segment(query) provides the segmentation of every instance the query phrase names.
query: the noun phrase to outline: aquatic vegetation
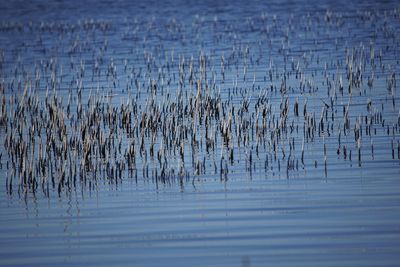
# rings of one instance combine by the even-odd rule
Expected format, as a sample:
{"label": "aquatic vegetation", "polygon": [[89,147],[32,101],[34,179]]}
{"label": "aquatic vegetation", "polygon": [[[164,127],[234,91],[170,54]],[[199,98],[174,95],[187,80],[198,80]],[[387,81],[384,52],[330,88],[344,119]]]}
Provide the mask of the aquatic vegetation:
{"label": "aquatic vegetation", "polygon": [[179,0],[155,1],[55,1],[34,0],[30,1],[0,1],[0,262],[0,266],[158,266],[397,266],[400,258],[400,148],[399,68],[400,5],[395,1],[304,1],[183,1]]}
{"label": "aquatic vegetation", "polygon": [[[121,27],[108,20],[87,20],[76,22],[1,22],[0,33],[6,36],[18,35],[15,39],[16,46],[12,49],[1,44],[1,97],[0,120],[2,153],[1,166],[7,172],[5,185],[8,193],[35,193],[39,191],[49,197],[49,188],[55,188],[59,194],[80,188],[93,188],[99,180],[113,184],[125,179],[145,179],[157,183],[194,184],[199,177],[214,176],[225,182],[231,173],[259,174],[289,178],[305,175],[308,169],[321,169],[324,177],[328,176],[331,163],[351,168],[362,167],[364,161],[379,159],[400,160],[399,132],[400,116],[396,86],[398,67],[398,9],[382,12],[357,13],[350,17],[333,11],[282,18],[264,13],[238,21],[219,22],[218,17],[211,21],[197,15],[192,21],[144,19],[126,19]],[[24,40],[33,37],[32,46]],[[355,35],[351,41],[345,38],[349,35]]]}

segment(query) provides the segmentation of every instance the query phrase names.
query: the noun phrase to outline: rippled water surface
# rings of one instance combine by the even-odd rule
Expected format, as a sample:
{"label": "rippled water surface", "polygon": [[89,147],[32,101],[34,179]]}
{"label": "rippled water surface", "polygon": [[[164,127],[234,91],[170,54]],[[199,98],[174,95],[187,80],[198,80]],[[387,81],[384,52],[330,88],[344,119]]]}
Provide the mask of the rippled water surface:
{"label": "rippled water surface", "polygon": [[[70,93],[72,114],[77,114],[81,101],[90,113],[93,95],[114,108],[133,103],[141,115],[147,110],[154,80],[158,85],[154,103],[159,106],[180,99],[196,99],[196,86],[190,86],[188,75],[183,78],[185,85],[180,84],[180,64],[185,57],[185,72],[189,69],[189,59],[193,57],[195,72],[200,73],[202,54],[207,58],[206,74],[196,74],[210,99],[221,101],[221,117],[210,120],[211,138],[215,138],[215,148],[206,149],[205,120],[199,119],[196,146],[186,140],[166,153],[162,151],[166,144],[159,131],[153,138],[143,132],[142,141],[136,141],[135,167],[124,169],[120,179],[101,171],[96,178],[92,168],[84,178],[73,185],[60,179],[61,167],[81,162],[81,155],[71,153],[67,162],[55,162],[48,180],[36,188],[18,176],[18,165],[13,172],[14,153],[5,144],[18,134],[10,124],[0,124],[0,266],[67,266],[84,265],[109,266],[398,266],[400,261],[400,96],[398,91],[400,64],[400,7],[396,1],[269,1],[190,1],[142,2],[120,1],[16,1],[0,3],[0,79],[4,101],[17,103],[6,107],[9,118],[25,99],[27,91],[41,101],[56,95],[65,114]],[[235,116],[232,136],[227,142],[220,133],[226,124],[218,124],[232,107],[242,112],[243,122]],[[117,166],[124,154],[113,148],[107,158],[96,166]],[[121,132],[115,135],[115,143],[121,140],[121,151],[127,149],[132,140],[141,140],[139,136],[126,136]],[[260,104],[268,107],[268,125],[262,134],[257,131],[262,124]],[[350,64],[353,68],[352,79],[362,72],[362,85],[351,84],[346,74]],[[65,115],[68,132],[73,135],[74,118]],[[191,127],[193,119],[183,116],[177,125]],[[170,121],[175,113],[165,109],[161,120]],[[37,162],[38,154],[31,155],[21,168]],[[307,136],[307,127],[316,121],[318,125],[313,135]],[[167,154],[162,164],[157,159],[157,150]],[[339,75],[343,77],[344,93],[339,90]],[[154,158],[149,156],[152,141],[156,150]],[[299,103],[299,117],[293,111],[295,101]],[[350,126],[345,129],[345,108]],[[308,115],[303,119],[303,109],[306,102]],[[284,111],[285,100],[289,103],[289,114]],[[367,84],[373,75],[373,85]],[[37,114],[27,118],[28,123]]]}

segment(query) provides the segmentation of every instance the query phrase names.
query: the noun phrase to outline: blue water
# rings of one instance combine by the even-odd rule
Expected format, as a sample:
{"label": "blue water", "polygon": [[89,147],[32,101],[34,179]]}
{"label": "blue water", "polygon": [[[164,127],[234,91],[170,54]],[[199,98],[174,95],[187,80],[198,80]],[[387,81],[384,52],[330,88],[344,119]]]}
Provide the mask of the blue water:
{"label": "blue water", "polygon": [[[189,143],[185,143],[185,167],[190,176],[182,180],[174,179],[163,181],[144,175],[146,166],[151,170],[159,170],[156,160],[147,162],[137,155],[137,176],[125,173],[120,181],[112,181],[106,177],[59,191],[50,185],[49,196],[41,189],[24,193],[18,178],[14,177],[10,191],[11,158],[4,145],[8,132],[0,126],[0,266],[69,266],[84,265],[109,266],[398,266],[400,259],[400,227],[399,90],[388,91],[391,74],[396,73],[394,80],[399,84],[400,7],[396,1],[249,1],[166,1],[162,2],[100,1],[13,1],[0,3],[0,78],[6,100],[22,99],[25,81],[39,77],[40,83],[32,86],[32,92],[42,101],[49,90],[62,99],[61,106],[65,111],[70,89],[73,88],[71,111],[77,112],[76,87],[81,82],[83,104],[94,96],[106,96],[111,106],[118,107],[129,99],[135,99],[140,111],[144,111],[150,92],[145,90],[152,78],[162,85],[155,101],[159,104],[170,94],[171,99],[176,99],[179,86],[179,60],[184,57],[187,64],[192,56],[197,71],[201,54],[208,57],[208,81],[211,87],[214,72],[216,88],[210,89],[211,95],[219,94],[227,106],[239,108],[246,99],[251,103],[247,118],[254,125],[258,116],[255,105],[260,96],[265,95],[271,108],[271,115],[279,119],[281,101],[287,98],[290,104],[288,123],[298,127],[298,131],[289,132],[282,138],[276,160],[269,144],[261,145],[259,154],[255,152],[256,138],[250,139],[250,144],[239,147],[237,135],[226,148],[221,136],[217,136],[217,148],[209,153],[202,144],[195,153]],[[304,117],[295,118],[292,104],[298,99],[301,115],[305,101],[309,112],[319,121],[325,103],[331,105],[326,78],[337,83],[329,90],[337,95],[333,111],[335,118],[331,131],[305,143],[305,164],[300,163]],[[362,158],[358,162],[354,128],[357,120],[372,114],[382,115],[386,123],[374,123],[371,137],[365,134],[365,123],[361,143]],[[354,68],[362,64],[363,82],[361,88],[354,88],[351,97],[347,90],[346,61],[350,55],[354,55]],[[350,130],[345,136],[342,130],[340,150],[337,154],[339,131],[343,126],[343,109],[349,105]],[[299,167],[290,170],[287,164],[291,139],[297,148],[291,155]],[[179,156],[171,153],[168,158],[171,169],[177,170],[182,163]],[[191,163],[192,154],[205,164],[205,171],[199,174]],[[306,86],[302,88],[295,73],[296,65],[301,70]],[[226,176],[220,174],[220,160],[223,156],[228,167]],[[281,82],[286,72],[287,93],[280,92]],[[116,80],[106,73],[110,66],[116,66]],[[229,148],[234,148],[235,162],[227,162]],[[352,160],[343,156],[343,145],[352,151]],[[338,78],[341,74],[344,82],[343,96],[338,89]],[[186,84],[184,97],[197,93]],[[221,74],[221,56],[225,59],[225,78]],[[374,72],[373,89],[368,88],[367,81]],[[204,141],[204,129],[199,125],[199,139]],[[367,102],[372,101],[373,113],[367,112]],[[128,147],[129,138],[123,137],[122,148]],[[163,146],[158,135],[155,149]],[[324,143],[327,149],[326,162],[324,166]],[[185,119],[181,125],[191,125],[190,119]],[[16,107],[8,105],[8,115]],[[99,65],[99,74],[95,74],[96,61]],[[254,159],[248,167],[249,153]],[[86,73],[80,77],[83,64]]]}

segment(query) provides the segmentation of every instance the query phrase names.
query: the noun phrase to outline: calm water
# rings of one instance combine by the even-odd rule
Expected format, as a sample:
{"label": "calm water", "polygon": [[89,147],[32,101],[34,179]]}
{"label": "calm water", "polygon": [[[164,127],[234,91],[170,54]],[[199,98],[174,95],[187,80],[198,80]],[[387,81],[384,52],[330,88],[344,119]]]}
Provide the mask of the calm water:
{"label": "calm water", "polygon": [[[8,3],[4,1],[0,3],[2,14],[0,32],[0,77],[6,101],[22,98],[25,86],[43,101],[50,90],[60,97],[62,110],[66,110],[70,91],[72,113],[76,114],[78,104],[76,88],[80,87],[84,105],[94,95],[107,96],[108,104],[115,108],[133,99],[140,113],[145,111],[150,94],[147,89],[153,78],[159,85],[155,101],[158,105],[179,98],[179,62],[184,56],[187,72],[189,59],[194,57],[194,69],[199,70],[199,55],[206,55],[210,97],[218,96],[227,109],[235,107],[237,111],[248,100],[250,109],[243,116],[251,126],[260,123],[256,102],[265,96],[271,124],[278,123],[286,98],[290,105],[287,129],[279,139],[272,138],[269,131],[266,139],[257,140],[252,133],[247,144],[235,134],[227,147],[221,135],[216,137],[217,148],[209,152],[203,142],[195,149],[184,142],[184,158],[172,153],[168,155],[169,168],[176,171],[183,166],[189,175],[182,179],[174,178],[160,181],[154,173],[159,168],[157,160],[137,155],[136,175],[125,171],[120,181],[102,177],[59,190],[51,185],[48,193],[41,189],[24,193],[16,175],[10,184],[12,155],[4,146],[10,131],[0,126],[1,170],[0,175],[0,266],[104,265],[178,266],[398,266],[400,261],[400,101],[400,94],[396,88],[399,77],[400,6],[394,1],[375,2],[323,1],[270,2],[208,1],[203,3],[178,1],[136,3],[128,1],[33,2],[15,1]],[[325,115],[329,126],[309,140],[304,138],[304,118],[295,116],[292,108],[296,100],[302,115],[305,102],[311,117],[319,122]],[[361,86],[354,85],[350,94],[346,75],[350,60],[356,78],[358,67],[363,76]],[[182,93],[187,100],[197,92],[187,84]],[[355,129],[361,123],[362,136],[358,151]],[[345,122],[343,111],[348,106],[349,130],[343,130]],[[129,146],[130,137],[122,136],[122,150]],[[205,132],[202,124],[198,129],[199,140],[204,140]],[[158,149],[165,145],[158,135],[154,145]],[[344,93],[339,90],[339,75],[343,78]],[[144,142],[147,150],[152,139],[146,135]],[[278,152],[272,152],[273,140],[277,140]],[[180,125],[191,125],[191,119],[184,118]],[[364,122],[364,116],[375,119],[372,124]],[[219,128],[217,120],[211,122],[217,134]],[[201,162],[204,167],[198,172],[196,162]],[[305,153],[304,163],[300,160],[303,146]],[[227,161],[232,149],[235,160]],[[344,156],[344,146],[353,154]],[[372,134],[366,134],[367,125],[372,127]],[[235,119],[234,127],[245,126]],[[9,115],[16,107],[7,105]],[[167,112],[166,120],[174,115]],[[372,76],[373,86],[367,84]]]}

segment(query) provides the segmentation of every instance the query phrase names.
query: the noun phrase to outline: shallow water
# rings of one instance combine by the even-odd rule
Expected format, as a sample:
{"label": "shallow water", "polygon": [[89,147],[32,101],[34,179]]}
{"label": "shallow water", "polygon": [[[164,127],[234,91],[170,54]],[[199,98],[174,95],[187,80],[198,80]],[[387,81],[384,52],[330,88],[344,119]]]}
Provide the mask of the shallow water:
{"label": "shallow water", "polygon": [[[400,9],[395,1],[374,2],[322,1],[272,2],[267,4],[262,1],[243,2],[207,1],[203,3],[172,1],[161,3],[134,3],[128,1],[30,2],[0,2],[2,13],[0,36],[1,62],[0,71],[6,99],[23,96],[25,81],[40,73],[40,84],[32,90],[44,100],[48,86],[53,85],[65,109],[70,88],[73,89],[71,110],[77,110],[76,81],[82,81],[82,102],[86,103],[93,95],[106,95],[111,106],[118,107],[132,96],[142,112],[150,95],[146,88],[150,79],[160,79],[160,68],[165,76],[165,63],[172,64],[156,101],[159,105],[169,93],[174,100],[179,89],[179,56],[185,56],[186,62],[193,56],[197,70],[199,54],[204,53],[208,59],[210,78],[214,71],[217,88],[210,89],[212,95],[218,92],[227,105],[239,108],[246,99],[250,104],[249,114],[243,115],[252,123],[256,122],[256,101],[264,94],[271,108],[271,116],[279,117],[281,101],[287,99],[291,105],[298,98],[301,114],[306,100],[308,111],[319,121],[325,103],[331,105],[324,73],[333,81],[338,81],[337,76],[343,75],[344,93],[340,94],[336,83],[334,109],[328,108],[327,116],[335,116],[331,131],[326,131],[305,142],[305,163],[300,162],[303,139],[303,118],[294,116],[291,106],[288,119],[294,130],[283,135],[275,158],[270,145],[264,142],[256,153],[257,141],[252,137],[249,144],[238,147],[239,137],[235,136],[228,147],[224,146],[222,136],[217,136],[217,148],[209,153],[203,144],[194,150],[185,142],[185,161],[181,163],[179,155],[169,154],[169,166],[177,172],[182,163],[190,176],[161,180],[151,172],[159,169],[156,161],[137,156],[136,176],[125,171],[121,181],[102,177],[59,190],[51,185],[48,194],[40,188],[35,192],[20,186],[18,177],[14,177],[10,188],[11,158],[4,145],[7,131],[1,126],[0,213],[0,266],[104,265],[184,266],[397,266],[400,259],[400,223],[399,90],[388,91],[391,74],[396,73],[394,80],[398,82],[399,64]],[[353,55],[357,66],[360,52],[364,79],[361,88],[354,88],[351,97],[347,91],[346,56]],[[358,160],[354,129],[357,119],[381,114],[386,123],[373,122],[372,135],[364,134],[366,125],[362,123],[361,160]],[[341,146],[338,145],[339,130],[343,128],[343,110],[349,106],[350,131],[341,131]],[[288,158],[291,139],[296,148],[290,155],[299,167],[289,168]],[[294,70],[298,63],[307,85],[302,88]],[[353,151],[353,159],[343,158],[343,144]],[[200,174],[191,161],[195,157],[205,165]],[[223,54],[226,62],[225,79],[223,83],[220,60]],[[284,73],[289,73],[286,80],[286,93],[279,92]],[[106,70],[115,64],[117,77],[115,81]],[[372,90],[367,85],[367,78],[374,71],[375,78]],[[189,97],[197,92],[186,85],[184,96]],[[229,148],[234,150],[234,161],[227,162]],[[94,72],[95,60],[101,62],[99,75]],[[129,138],[123,137],[122,147],[129,146]],[[199,138],[204,138],[204,129],[199,125]],[[369,98],[373,108],[371,113],[366,110]],[[162,147],[161,137],[157,136],[156,147]],[[85,75],[81,76],[81,62],[85,63]],[[226,175],[221,171],[224,164],[228,167]],[[369,58],[374,58],[377,66],[373,67]],[[190,125],[190,120],[183,120],[181,125]],[[151,176],[144,175],[146,168],[150,169]],[[324,143],[327,151],[324,165]],[[372,57],[370,47],[375,47]],[[140,82],[135,86],[134,77]]]}

